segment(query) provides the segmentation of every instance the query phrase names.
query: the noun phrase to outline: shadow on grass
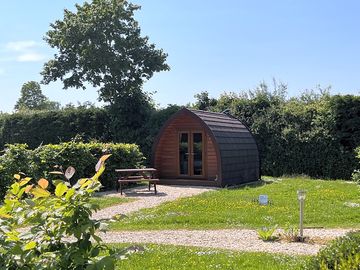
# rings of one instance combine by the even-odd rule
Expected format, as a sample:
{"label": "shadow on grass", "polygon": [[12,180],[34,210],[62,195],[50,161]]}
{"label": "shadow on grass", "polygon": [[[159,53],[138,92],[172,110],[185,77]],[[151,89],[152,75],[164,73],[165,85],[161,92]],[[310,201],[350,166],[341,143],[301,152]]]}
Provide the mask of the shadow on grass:
{"label": "shadow on grass", "polygon": [[272,184],[272,183],[276,182],[276,181],[268,179],[262,180],[262,179],[257,181],[241,184],[229,186],[225,187],[228,189],[242,189],[255,188],[260,187],[266,185]]}

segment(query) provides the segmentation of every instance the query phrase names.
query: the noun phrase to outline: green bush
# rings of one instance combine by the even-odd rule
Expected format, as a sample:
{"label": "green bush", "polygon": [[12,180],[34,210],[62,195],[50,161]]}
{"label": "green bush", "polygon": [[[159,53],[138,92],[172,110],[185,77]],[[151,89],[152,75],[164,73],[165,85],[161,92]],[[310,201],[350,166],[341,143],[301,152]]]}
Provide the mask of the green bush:
{"label": "green bush", "polygon": [[[360,169],[356,169],[352,174],[351,180],[359,184],[360,184]],[[357,147],[355,151],[357,155],[358,162],[358,166],[359,168],[360,158],[360,147]]]}
{"label": "green bush", "polygon": [[340,270],[344,269],[349,270],[356,270],[360,269],[360,231],[355,232],[350,232],[345,236],[337,239],[333,241],[327,246],[321,250],[319,252],[316,257],[309,261],[308,266],[307,264],[306,269],[317,270]]}
{"label": "green bush", "polygon": [[31,151],[25,144],[7,145],[5,152],[0,158],[0,195],[3,196],[6,189],[13,180],[13,175],[19,172],[19,170],[27,175],[33,175],[35,178],[46,177],[52,180],[53,176],[47,172],[54,170],[56,166],[62,166],[63,169],[73,164],[77,164],[77,169],[75,178],[82,176],[90,176],[94,168],[94,164],[98,158],[105,154],[110,154],[112,155],[107,164],[107,170],[100,179],[102,184],[105,189],[111,189],[115,187],[115,181],[116,177],[115,168],[135,168],[141,166],[144,158],[137,145],[132,144],[101,143],[97,142],[85,143],[72,141],[66,143],[43,145]]}
{"label": "green bush", "polygon": [[[29,184],[32,178],[22,177],[18,174],[14,175],[16,180],[11,186],[7,192],[4,204],[0,209],[0,269],[21,269],[114,269],[114,255],[106,246],[101,243],[101,239],[96,234],[97,230],[103,231],[107,225],[102,221],[91,219],[91,214],[96,208],[89,200],[92,194],[99,189],[101,185],[98,179],[105,169],[105,160],[110,156],[104,155],[98,162],[96,173],[93,177],[80,179],[73,187],[67,181],[72,175],[67,173],[52,183],[42,177],[36,184]],[[49,186],[53,186],[54,193],[49,191]],[[18,227],[27,228],[19,231]]]}
{"label": "green bush", "polygon": [[26,144],[18,144],[16,145],[7,145],[0,157],[0,201],[4,196],[6,191],[13,181],[13,175],[16,173],[21,172],[27,175],[31,175],[34,171],[33,162],[32,164],[33,156],[33,151],[29,150]]}

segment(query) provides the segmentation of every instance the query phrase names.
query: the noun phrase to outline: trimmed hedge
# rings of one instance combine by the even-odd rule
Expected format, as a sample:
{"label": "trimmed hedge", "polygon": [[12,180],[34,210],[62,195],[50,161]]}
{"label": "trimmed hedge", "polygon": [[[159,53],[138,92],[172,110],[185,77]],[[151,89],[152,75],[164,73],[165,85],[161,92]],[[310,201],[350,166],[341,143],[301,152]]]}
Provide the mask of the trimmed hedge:
{"label": "trimmed hedge", "polygon": [[76,175],[72,178],[75,179],[82,177],[92,176],[94,169],[94,165],[103,154],[112,154],[107,163],[107,168],[100,180],[105,189],[113,189],[115,186],[116,173],[115,175],[115,168],[135,168],[141,166],[144,158],[137,145],[133,144],[107,143],[91,142],[92,143],[74,142],[75,141],[65,143],[44,145],[31,151],[26,144],[7,145],[4,153],[0,158],[0,196],[2,198],[7,188],[13,181],[13,175],[20,171],[27,175],[32,176],[36,179],[43,177],[53,181],[55,176],[48,173],[54,170],[54,166],[61,166],[64,170],[69,166],[73,166],[76,170]]}
{"label": "trimmed hedge", "polygon": [[79,134],[86,142],[92,139],[96,139],[105,141],[109,141],[108,126],[109,119],[107,110],[100,108],[70,108],[57,111],[30,111],[0,115],[0,149],[7,144],[12,144],[25,143],[32,149],[44,144],[54,144],[69,141]]}

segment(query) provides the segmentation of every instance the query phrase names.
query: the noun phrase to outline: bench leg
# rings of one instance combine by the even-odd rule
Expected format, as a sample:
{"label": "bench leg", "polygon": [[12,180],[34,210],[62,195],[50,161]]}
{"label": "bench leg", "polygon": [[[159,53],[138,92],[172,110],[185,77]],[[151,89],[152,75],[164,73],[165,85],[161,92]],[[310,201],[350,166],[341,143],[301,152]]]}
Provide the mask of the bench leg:
{"label": "bench leg", "polygon": [[156,183],[153,183],[155,192],[155,196],[157,194]]}
{"label": "bench leg", "polygon": [[149,192],[151,188],[151,182],[149,181],[148,188]]}
{"label": "bench leg", "polygon": [[122,183],[120,181],[119,185],[120,183],[120,192],[122,196]]}

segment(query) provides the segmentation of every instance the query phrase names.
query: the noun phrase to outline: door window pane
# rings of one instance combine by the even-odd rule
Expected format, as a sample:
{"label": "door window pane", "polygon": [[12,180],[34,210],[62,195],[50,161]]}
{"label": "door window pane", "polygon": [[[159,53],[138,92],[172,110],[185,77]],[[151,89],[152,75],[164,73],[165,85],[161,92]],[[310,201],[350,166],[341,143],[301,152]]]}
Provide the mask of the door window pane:
{"label": "door window pane", "polygon": [[188,169],[189,159],[189,145],[188,141],[189,137],[188,138],[188,133],[180,133],[179,144],[179,150],[180,174],[183,175],[188,175],[189,173]]}
{"label": "door window pane", "polygon": [[203,170],[202,151],[203,146],[202,137],[202,133],[193,133],[193,175],[201,175],[203,174]]}

